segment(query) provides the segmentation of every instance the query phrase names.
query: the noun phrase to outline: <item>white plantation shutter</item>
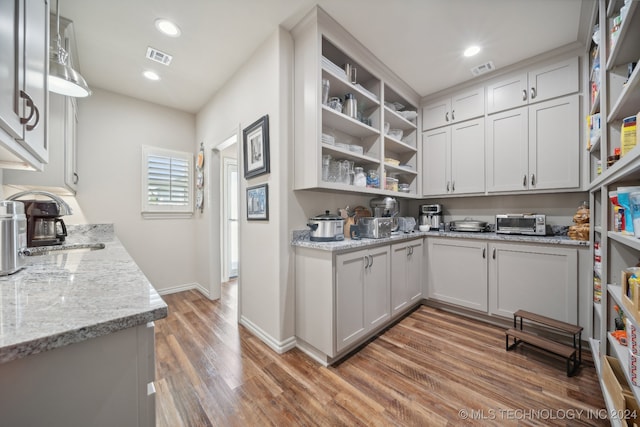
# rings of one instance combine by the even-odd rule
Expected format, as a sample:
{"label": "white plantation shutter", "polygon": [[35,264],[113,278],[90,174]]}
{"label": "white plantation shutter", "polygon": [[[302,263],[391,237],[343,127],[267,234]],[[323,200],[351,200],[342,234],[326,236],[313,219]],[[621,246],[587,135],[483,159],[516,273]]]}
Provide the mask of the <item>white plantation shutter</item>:
{"label": "white plantation shutter", "polygon": [[193,173],[193,155],[189,153],[143,146],[143,162],[142,169],[143,173],[142,202],[142,208],[143,214],[166,213],[193,213],[193,207]]}

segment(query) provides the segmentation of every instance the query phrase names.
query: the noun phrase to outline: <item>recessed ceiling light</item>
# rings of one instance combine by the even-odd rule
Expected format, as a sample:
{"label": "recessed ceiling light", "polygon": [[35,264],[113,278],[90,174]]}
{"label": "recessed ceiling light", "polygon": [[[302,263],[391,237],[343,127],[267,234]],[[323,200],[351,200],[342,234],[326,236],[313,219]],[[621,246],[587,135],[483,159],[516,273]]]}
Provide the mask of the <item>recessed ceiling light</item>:
{"label": "recessed ceiling light", "polygon": [[160,80],[160,77],[156,72],[148,70],[143,72],[143,76],[148,79],[154,81]]}
{"label": "recessed ceiling light", "polygon": [[480,51],[480,47],[475,45],[467,48],[464,52],[464,56],[466,57],[470,57],[475,55],[479,53]]}
{"label": "recessed ceiling light", "polygon": [[166,19],[155,19],[155,25],[158,30],[164,34],[171,37],[179,37],[181,34],[181,30],[177,25],[170,21]]}

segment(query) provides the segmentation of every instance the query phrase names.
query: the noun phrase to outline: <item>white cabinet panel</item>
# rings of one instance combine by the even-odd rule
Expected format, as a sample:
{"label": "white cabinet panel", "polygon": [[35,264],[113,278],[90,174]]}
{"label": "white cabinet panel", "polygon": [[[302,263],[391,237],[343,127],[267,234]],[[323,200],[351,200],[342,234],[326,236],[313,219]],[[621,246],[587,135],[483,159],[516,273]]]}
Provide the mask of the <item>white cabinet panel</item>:
{"label": "white cabinet panel", "polygon": [[390,249],[388,245],[382,247],[336,255],[336,348],[338,352],[356,342],[390,318]]}
{"label": "white cabinet panel", "polygon": [[487,270],[487,242],[456,239],[429,238],[428,243],[428,266],[427,270],[428,280],[429,298],[448,303],[480,311],[486,312],[488,307]]}
{"label": "white cabinet panel", "polygon": [[451,96],[443,98],[429,103],[422,108],[422,122],[423,130],[428,130],[479,117],[484,115],[484,104],[485,100],[484,93],[484,87],[477,87],[472,89],[459,92]]}
{"label": "white cabinet panel", "polygon": [[48,93],[47,86],[48,60],[48,39],[49,6],[46,0],[20,0],[16,1],[3,1],[0,7],[0,50],[2,57],[0,64],[0,158],[3,168],[16,167],[20,168],[29,167],[40,169],[48,161],[47,124]]}
{"label": "white cabinet panel", "polygon": [[551,65],[532,70],[528,73],[529,93],[529,97],[530,103],[543,101],[567,94],[573,93],[579,90],[579,81],[578,58],[574,57]]}
{"label": "white cabinet panel", "polygon": [[528,103],[527,86],[527,73],[518,73],[504,79],[488,86],[487,91],[487,111],[489,114],[525,105]]}
{"label": "white cabinet panel", "polygon": [[578,265],[576,249],[534,246],[532,245],[491,243],[489,247],[491,254],[489,273],[490,314],[512,318],[514,311],[522,309],[563,321],[578,324]]}
{"label": "white cabinet panel", "polygon": [[370,265],[365,271],[365,296],[364,300],[365,310],[365,319],[369,330],[376,328],[390,318],[390,246],[385,246],[370,250]]}
{"label": "white cabinet panel", "polygon": [[492,83],[487,88],[487,113],[490,114],[534,103],[577,92],[579,88],[579,71],[578,67],[579,61],[577,56],[548,65],[532,69],[527,72],[515,73]]}
{"label": "white cabinet panel", "polygon": [[527,190],[528,186],[528,109],[524,107],[488,116],[486,124],[486,140],[487,192]]}
{"label": "white cabinet panel", "polygon": [[480,118],[429,131],[423,134],[423,195],[464,194],[483,193],[485,189],[485,172],[484,119]]}
{"label": "white cabinet panel", "polygon": [[408,242],[394,244],[391,247],[391,299],[392,315],[398,315],[415,304],[412,304],[422,297],[423,263],[424,259],[423,240],[419,239]]}
{"label": "white cabinet panel", "polygon": [[482,118],[451,126],[451,187],[450,192],[453,194],[460,194],[483,193],[485,189],[485,157],[484,119]]}
{"label": "white cabinet panel", "polygon": [[579,112],[578,95],[566,97],[530,106],[529,111],[529,169],[530,173],[529,182],[531,188],[541,189],[574,188],[579,187],[579,162],[580,158],[579,123]]}
{"label": "white cabinet panel", "polygon": [[369,263],[367,250],[336,256],[336,349],[339,351],[350,344],[356,341],[365,334],[367,326],[365,319],[364,297],[365,293],[365,265]]}
{"label": "white cabinet panel", "polygon": [[580,160],[579,147],[579,113],[578,94],[492,115],[487,118],[487,192],[541,190],[578,188],[580,184],[579,164]]}
{"label": "white cabinet panel", "polygon": [[448,190],[447,185],[450,174],[450,156],[449,152],[450,148],[451,130],[447,127],[427,132],[423,136],[422,158],[423,160],[423,183],[422,187],[424,195],[435,195],[446,194]]}

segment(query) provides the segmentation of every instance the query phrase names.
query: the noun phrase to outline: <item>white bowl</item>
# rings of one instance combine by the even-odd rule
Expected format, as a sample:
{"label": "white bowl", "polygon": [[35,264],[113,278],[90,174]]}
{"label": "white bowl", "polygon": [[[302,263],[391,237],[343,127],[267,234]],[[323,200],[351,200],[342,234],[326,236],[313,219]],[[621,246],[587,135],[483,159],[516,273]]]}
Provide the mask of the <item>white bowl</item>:
{"label": "white bowl", "polygon": [[428,225],[419,225],[419,230],[425,232],[430,230],[430,226]]}

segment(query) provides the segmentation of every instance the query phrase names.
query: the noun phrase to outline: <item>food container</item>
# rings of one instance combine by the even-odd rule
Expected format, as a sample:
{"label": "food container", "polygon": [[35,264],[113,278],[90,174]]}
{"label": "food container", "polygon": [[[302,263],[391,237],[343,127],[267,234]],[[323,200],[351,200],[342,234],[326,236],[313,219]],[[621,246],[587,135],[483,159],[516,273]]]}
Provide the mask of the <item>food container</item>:
{"label": "food container", "polygon": [[386,184],[385,189],[391,191],[398,191],[398,179],[390,177],[387,177],[386,180]]}
{"label": "food container", "polygon": [[311,229],[310,236],[311,241],[325,242],[334,241],[339,241],[344,240],[344,219],[338,215],[332,214],[328,210],[323,214],[310,218],[307,226]]}
{"label": "food container", "polygon": [[398,190],[399,192],[408,193],[410,192],[410,185],[405,183],[399,183],[398,186]]}

